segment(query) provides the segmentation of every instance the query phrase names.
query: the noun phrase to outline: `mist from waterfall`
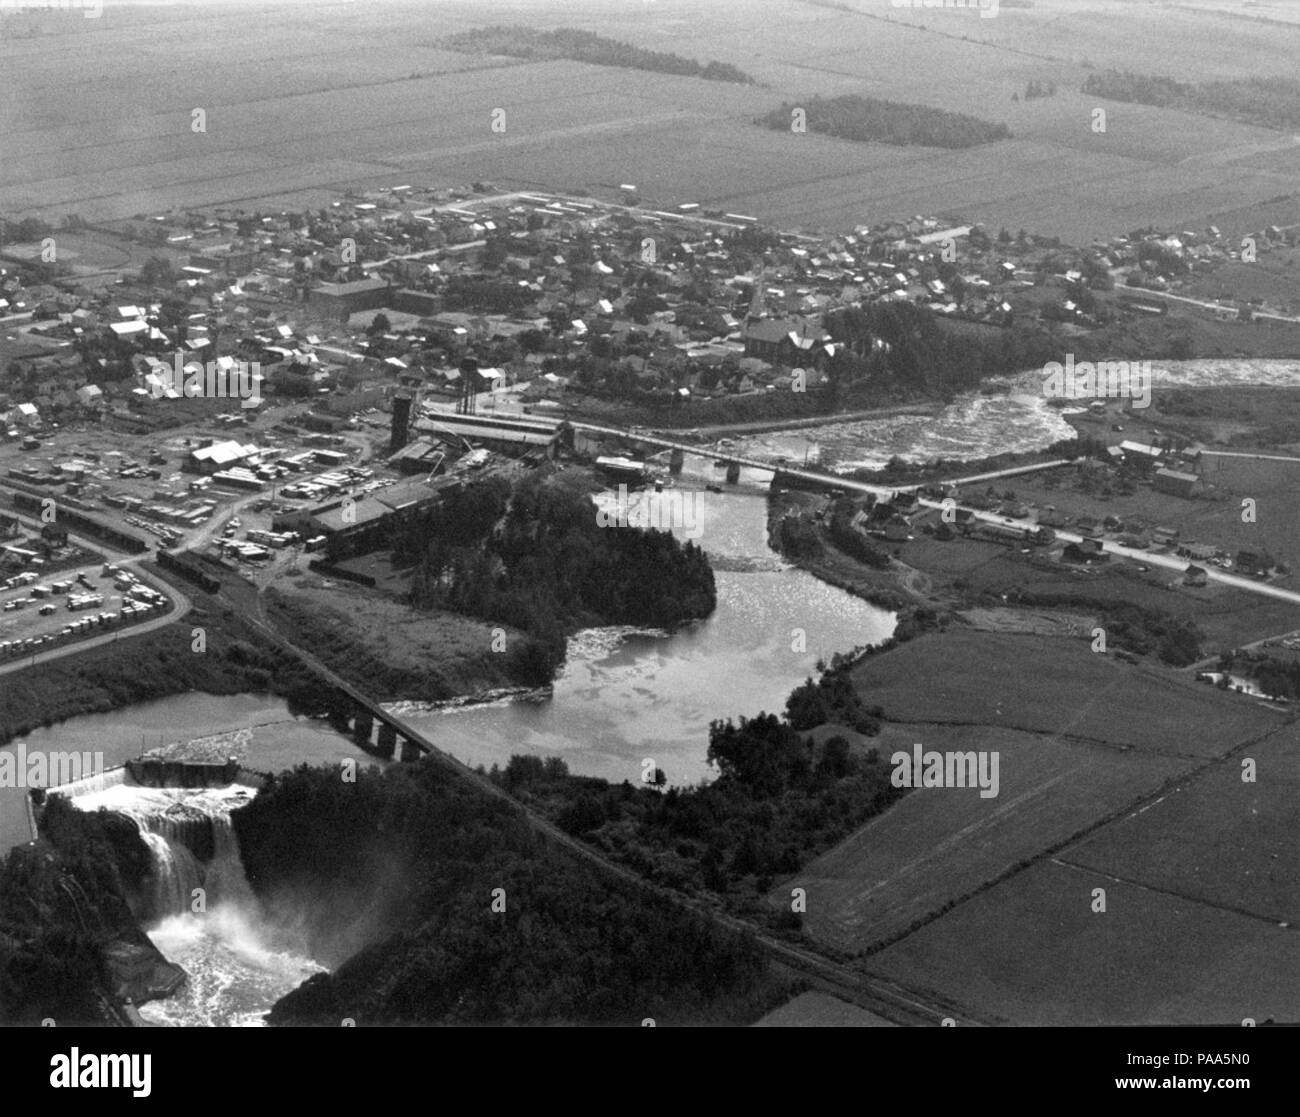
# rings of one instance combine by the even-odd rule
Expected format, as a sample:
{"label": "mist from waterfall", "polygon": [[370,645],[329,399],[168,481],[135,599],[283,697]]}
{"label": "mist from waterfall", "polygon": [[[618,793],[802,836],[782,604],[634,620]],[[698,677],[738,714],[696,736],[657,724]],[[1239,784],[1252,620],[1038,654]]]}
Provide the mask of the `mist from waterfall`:
{"label": "mist from waterfall", "polygon": [[195,789],[140,787],[115,772],[80,784],[72,801],[81,810],[109,809],[134,820],[151,856],[151,871],[140,894],[132,899],[133,909],[143,929],[166,958],[184,968],[188,980],[172,997],[139,1006],[142,1017],[153,1023],[177,1026],[256,1026],[277,999],[323,968],[307,956],[299,935],[268,914],[249,888],[230,814],[251,800],[256,790],[243,785]]}

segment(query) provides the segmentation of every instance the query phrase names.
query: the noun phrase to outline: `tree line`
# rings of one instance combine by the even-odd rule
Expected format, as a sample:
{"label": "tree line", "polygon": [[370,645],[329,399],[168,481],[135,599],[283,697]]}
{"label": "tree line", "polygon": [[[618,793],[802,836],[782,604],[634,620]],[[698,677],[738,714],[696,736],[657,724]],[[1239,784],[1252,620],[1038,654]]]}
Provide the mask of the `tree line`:
{"label": "tree line", "polygon": [[1224,116],[1242,123],[1289,131],[1300,127],[1300,80],[1282,77],[1258,77],[1187,84],[1165,76],[1110,70],[1090,74],[1081,87],[1083,93],[1117,101],[1143,104],[1211,115]]}
{"label": "tree line", "polygon": [[499,25],[470,30],[446,37],[438,45],[446,49],[468,53],[500,55],[539,60],[567,60],[605,66],[652,71],[741,84],[754,84],[754,79],[734,66],[713,60],[704,63],[672,53],[649,50],[590,32],[569,28],[546,30],[520,25]]}
{"label": "tree line", "polygon": [[898,145],[918,145],[954,149],[967,148],[1010,138],[1012,133],[1004,123],[993,123],[969,115],[918,105],[849,94],[830,98],[812,97],[796,104],[786,103],[758,119],[758,123],[779,131],[790,131],[797,111],[802,111],[804,125],[810,131],[859,142],[880,142]]}

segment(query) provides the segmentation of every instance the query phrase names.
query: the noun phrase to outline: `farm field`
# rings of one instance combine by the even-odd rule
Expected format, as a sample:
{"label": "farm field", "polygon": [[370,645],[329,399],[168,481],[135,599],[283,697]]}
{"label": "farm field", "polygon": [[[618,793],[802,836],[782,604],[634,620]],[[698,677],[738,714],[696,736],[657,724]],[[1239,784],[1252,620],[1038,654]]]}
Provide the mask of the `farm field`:
{"label": "farm field", "polygon": [[[1300,937],[1269,922],[1236,914],[1186,897],[1115,880],[1108,876],[1049,861],[1035,866],[990,889],[871,958],[866,969],[899,981],[914,981],[1013,1024],[1042,1026],[1239,1024],[1244,1019],[1300,1019]],[[1106,912],[1092,911],[1095,888],[1106,889]]]}
{"label": "farm field", "polygon": [[1090,651],[1090,642],[1024,635],[953,630],[919,637],[884,655],[870,657],[852,671],[853,682],[868,705],[880,705],[889,721],[934,725],[990,726],[1065,736],[1072,740],[1094,741],[1156,755],[1207,758],[1274,730],[1281,721],[1276,713],[1159,668],[1134,667]]}
{"label": "farm field", "polygon": [[[961,10],[909,12],[859,0],[863,15],[808,3],[786,6],[777,20],[756,0],[701,11],[681,0],[632,7],[607,0],[557,5],[524,2],[483,8],[465,3],[310,6],[292,2],[256,9],[235,2],[138,7],[109,3],[98,21],[27,11],[0,45],[0,212],[113,219],[189,206],[317,206],[346,187],[447,185],[471,180],[599,194],[629,180],[658,205],[696,200],[791,227],[838,228],[930,211],[1082,241],[1153,223],[1194,223],[1265,203],[1295,190],[1300,144],[1280,133],[1135,105],[1109,104],[1107,132],[1091,131],[1092,100],[1076,92],[1090,65],[1149,68],[1149,35],[1161,39],[1161,66],[1173,76],[1238,77],[1292,72],[1293,57],[1274,31],[1213,13],[1111,5],[1085,10],[1071,0],[1049,0],[987,20]],[[849,92],[919,103],[1007,122],[1014,140],[956,153],[770,132],[752,121],[783,101]],[[750,87],[564,62],[532,63],[451,53],[435,45],[443,36],[491,21],[581,27],[643,46],[736,64],[764,84]],[[1054,80],[1058,95],[1029,102],[1010,100],[1030,80]],[[207,132],[190,131],[193,108],[207,111]],[[506,132],[490,131],[492,109],[506,109]],[[1083,35],[1094,36],[1087,60],[1076,55]],[[1251,58],[1249,75],[1233,69],[1233,58]]]}
{"label": "farm field", "polygon": [[[1125,817],[1074,847],[1060,859],[1120,879],[1172,892],[1276,922],[1300,923],[1300,847],[1295,840],[1294,808],[1300,787],[1300,759],[1295,728],[1290,727],[1231,761],[1204,772],[1189,785],[1172,792],[1142,812]],[[1256,761],[1256,783],[1244,782],[1240,760],[1247,757]],[[1212,835],[1212,840],[1188,841],[1189,835]]]}
{"label": "farm field", "polygon": [[893,807],[770,892],[773,904],[787,903],[791,887],[807,889],[806,931],[817,940],[844,951],[859,952],[904,933],[915,921],[937,913],[954,900],[967,895],[1155,790],[1193,766],[1194,760],[1129,751],[992,727],[889,726],[870,743],[886,761],[895,750],[911,753],[913,741],[937,751],[985,750],[999,754],[999,795],[983,799],[976,788],[915,788]]}
{"label": "farm field", "polygon": [[850,1004],[824,993],[812,991],[800,994],[786,1004],[774,1010],[755,1023],[754,1027],[894,1027],[891,1022],[855,1005]]}
{"label": "farm field", "polygon": [[[963,540],[944,542],[920,535],[903,548],[902,561],[931,575],[939,597],[944,584],[961,578],[968,593],[1047,595],[1078,599],[1083,610],[1093,601],[1127,602],[1147,608],[1163,610],[1196,624],[1203,633],[1202,647],[1208,654],[1300,626],[1300,610],[1285,601],[1216,584],[1196,588],[1183,585],[1180,573],[1153,566],[1146,575],[1137,570],[1137,562],[1114,559],[1094,571],[1080,571],[1065,564],[1037,565],[1007,546]],[[1090,636],[1091,623],[1082,634]]]}

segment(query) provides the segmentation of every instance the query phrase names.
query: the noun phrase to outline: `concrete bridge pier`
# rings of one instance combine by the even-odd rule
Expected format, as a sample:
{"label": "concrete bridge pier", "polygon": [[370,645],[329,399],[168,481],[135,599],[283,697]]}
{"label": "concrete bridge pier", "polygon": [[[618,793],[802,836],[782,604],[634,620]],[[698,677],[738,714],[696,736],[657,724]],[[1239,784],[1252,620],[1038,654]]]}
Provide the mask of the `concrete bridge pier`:
{"label": "concrete bridge pier", "polygon": [[739,463],[733,462],[728,462],[726,469],[726,482],[729,484],[737,484],[740,477],[740,467]]}
{"label": "concrete bridge pier", "polygon": [[332,703],[328,713],[328,719],[331,727],[340,733],[348,733],[351,723],[351,712],[344,703],[336,701]]}
{"label": "concrete bridge pier", "polygon": [[379,725],[377,745],[377,750],[383,757],[392,758],[395,751],[397,739],[397,730],[387,722],[381,721]]}
{"label": "concrete bridge pier", "polygon": [[402,737],[400,748],[400,762],[411,762],[418,761],[421,757],[421,751],[417,745],[412,741]]}
{"label": "concrete bridge pier", "polygon": [[355,711],[355,719],[353,727],[353,741],[360,746],[368,746],[370,742],[374,724],[374,719],[370,711],[358,705]]}
{"label": "concrete bridge pier", "polygon": [[669,462],[669,472],[673,477],[681,474],[684,464],[684,451],[679,448],[671,450]]}

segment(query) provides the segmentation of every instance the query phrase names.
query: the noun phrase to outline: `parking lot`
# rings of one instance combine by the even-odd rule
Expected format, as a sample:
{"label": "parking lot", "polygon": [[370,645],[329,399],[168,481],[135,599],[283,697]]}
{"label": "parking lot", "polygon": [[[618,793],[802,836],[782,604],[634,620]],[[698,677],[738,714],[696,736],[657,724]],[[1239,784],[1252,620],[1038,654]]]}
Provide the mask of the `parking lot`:
{"label": "parking lot", "polygon": [[131,572],[107,563],[40,577],[25,573],[0,582],[0,662],[7,662],[110,631],[118,630],[165,612],[169,598]]}

